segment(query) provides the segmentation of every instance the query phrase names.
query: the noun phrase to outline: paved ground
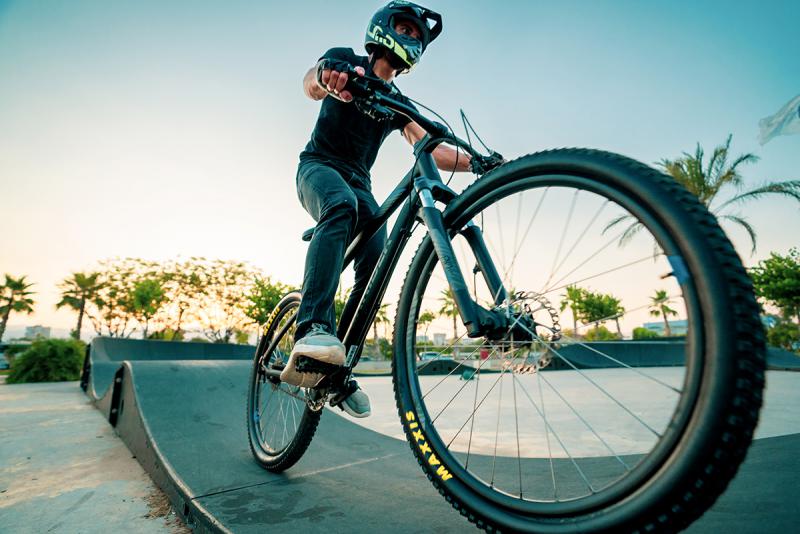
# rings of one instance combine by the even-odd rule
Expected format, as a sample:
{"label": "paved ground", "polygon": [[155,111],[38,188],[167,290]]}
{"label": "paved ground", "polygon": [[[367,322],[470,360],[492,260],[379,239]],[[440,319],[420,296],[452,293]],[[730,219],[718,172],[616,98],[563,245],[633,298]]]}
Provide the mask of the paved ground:
{"label": "paved ground", "polygon": [[166,497],[153,483],[101,414],[92,405],[75,382],[20,385],[0,384],[0,531],[10,533],[103,533],[124,531],[128,533],[178,533],[189,531],[170,511]]}
{"label": "paved ground", "polygon": [[[472,411],[472,398],[482,399],[487,394],[472,430],[474,442],[486,442],[490,448],[495,446],[495,437],[498,400],[502,400],[505,418],[512,421],[514,417],[509,375],[505,377],[505,395],[499,387],[489,390],[500,375],[484,375],[480,382],[476,379],[466,383],[456,375],[447,378],[432,376],[420,377],[422,391],[431,393],[426,399],[430,412],[435,414],[454,397],[468,401],[460,406],[456,401],[448,406],[446,414],[452,424],[451,430],[446,427],[447,420],[439,422],[439,432],[456,432]],[[591,421],[593,417],[598,420],[596,427],[619,454],[632,454],[648,451],[653,444],[636,438],[649,438],[649,434],[643,434],[638,423],[607,400],[598,395],[582,376],[572,372],[551,372],[542,374],[576,410]],[[767,383],[756,439],[796,434],[800,434],[800,372],[768,371],[766,375]],[[659,384],[625,370],[599,369],[584,372],[639,412],[650,416],[650,424],[672,409],[667,404],[675,398]],[[405,440],[398,416],[391,377],[359,377],[358,382],[371,398],[372,416],[364,419],[350,419],[353,423],[394,438]],[[570,447],[571,452],[579,456],[605,456],[608,452],[590,436],[586,437],[584,425],[570,414],[564,403],[553,394],[548,385],[542,385],[548,413],[560,435]],[[527,444],[531,456],[547,457],[540,418],[533,412],[531,419],[534,424],[520,429],[519,435],[524,452]],[[640,368],[647,376],[678,387],[683,377],[684,368]],[[520,392],[524,386],[537,401],[539,395],[535,376],[519,377]],[[502,437],[503,432],[514,432],[515,426],[501,428],[500,444],[511,442],[514,436]],[[533,411],[527,398],[520,394],[519,405],[528,412]],[[560,450],[555,450],[556,456],[563,456]]]}

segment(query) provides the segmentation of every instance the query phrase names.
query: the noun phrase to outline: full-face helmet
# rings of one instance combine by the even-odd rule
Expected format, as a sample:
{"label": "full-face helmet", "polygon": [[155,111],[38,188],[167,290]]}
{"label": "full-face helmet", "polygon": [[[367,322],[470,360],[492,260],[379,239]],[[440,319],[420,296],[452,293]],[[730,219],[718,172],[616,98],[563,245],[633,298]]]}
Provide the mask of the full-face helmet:
{"label": "full-face helmet", "polygon": [[[442,20],[441,15],[426,8],[410,2],[399,0],[393,0],[374,14],[368,26],[365,38],[365,47],[368,53],[377,55],[388,52],[388,58],[393,67],[402,72],[409,72],[419,61],[426,48],[442,32]],[[399,33],[395,30],[396,25],[399,20],[408,20],[418,27],[420,39],[415,38],[410,35]]]}

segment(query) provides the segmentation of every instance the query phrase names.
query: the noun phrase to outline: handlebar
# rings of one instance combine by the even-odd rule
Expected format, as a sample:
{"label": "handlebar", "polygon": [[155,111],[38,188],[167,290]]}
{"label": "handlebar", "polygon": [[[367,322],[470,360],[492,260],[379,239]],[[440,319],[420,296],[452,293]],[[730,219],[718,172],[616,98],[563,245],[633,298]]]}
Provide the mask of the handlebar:
{"label": "handlebar", "polygon": [[353,96],[353,102],[359,110],[376,120],[389,120],[396,114],[401,114],[416,123],[428,133],[431,138],[427,143],[431,151],[443,141],[462,149],[471,156],[472,171],[477,174],[483,174],[505,162],[501,154],[494,152],[487,156],[479,153],[467,142],[457,136],[446,126],[438,122],[430,120],[413,107],[397,99],[399,92],[394,86],[376,77],[370,76],[361,76],[351,67],[345,72],[349,75],[345,87]]}

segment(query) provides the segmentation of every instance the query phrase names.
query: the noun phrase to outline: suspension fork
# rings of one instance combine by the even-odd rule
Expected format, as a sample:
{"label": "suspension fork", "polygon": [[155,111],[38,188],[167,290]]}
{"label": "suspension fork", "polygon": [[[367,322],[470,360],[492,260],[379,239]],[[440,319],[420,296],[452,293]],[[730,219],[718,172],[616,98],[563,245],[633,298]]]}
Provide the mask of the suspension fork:
{"label": "suspension fork", "polygon": [[[446,201],[451,200],[456,195],[439,180],[422,177],[415,178],[414,186],[421,203],[419,214],[427,227],[435,250],[451,290],[462,321],[467,329],[467,335],[471,338],[479,337],[504,330],[507,325],[507,321],[504,315],[484,309],[473,300],[463,276],[448,234],[444,226],[442,214],[435,206],[436,199]],[[497,293],[496,300],[502,293],[504,299],[506,294],[496,270],[477,227],[468,231],[471,246],[475,249],[479,263],[493,293]]]}
{"label": "suspension fork", "polygon": [[482,274],[487,285],[493,297],[493,301],[495,305],[501,305],[509,296],[500,276],[486,246],[481,229],[474,222],[470,221],[459,231],[467,241],[474,254],[478,268]]}

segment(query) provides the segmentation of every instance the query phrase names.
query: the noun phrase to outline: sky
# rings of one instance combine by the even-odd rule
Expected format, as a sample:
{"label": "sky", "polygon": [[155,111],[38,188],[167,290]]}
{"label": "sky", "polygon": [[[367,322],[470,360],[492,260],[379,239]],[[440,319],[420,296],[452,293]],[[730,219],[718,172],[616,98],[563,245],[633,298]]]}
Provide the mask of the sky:
{"label": "sky", "polygon": [[[90,270],[103,258],[132,256],[155,260],[195,256],[249,261],[277,279],[295,285],[301,280],[306,247],[299,235],[314,222],[298,202],[294,184],[298,154],[308,140],[320,104],[304,97],[300,79],[326,49],[345,45],[361,53],[365,27],[379,1],[300,2],[0,1],[0,271],[35,281],[36,314],[12,317],[11,325],[74,326],[73,313],[55,310],[58,282],[72,272]],[[743,170],[747,186],[767,180],[800,179],[800,136],[781,136],[760,147],[757,141],[759,119],[772,114],[800,92],[798,2],[468,1],[432,0],[426,5],[444,14],[444,31],[412,73],[396,81],[403,92],[431,107],[455,125],[462,107],[486,143],[508,157],[564,146],[594,147],[621,153],[650,164],[692,150],[698,141],[709,152],[732,133],[734,153],[753,152],[762,160]],[[736,227],[725,227],[747,265],[800,244],[800,210],[797,203],[769,198],[740,209],[759,233],[759,250],[751,256],[746,235]],[[410,148],[396,133],[387,140],[373,170],[373,191],[380,202],[412,163]],[[386,300],[393,303],[399,280],[394,280]],[[470,179],[462,175],[453,183],[462,188]],[[406,271],[403,257],[396,278]]]}

